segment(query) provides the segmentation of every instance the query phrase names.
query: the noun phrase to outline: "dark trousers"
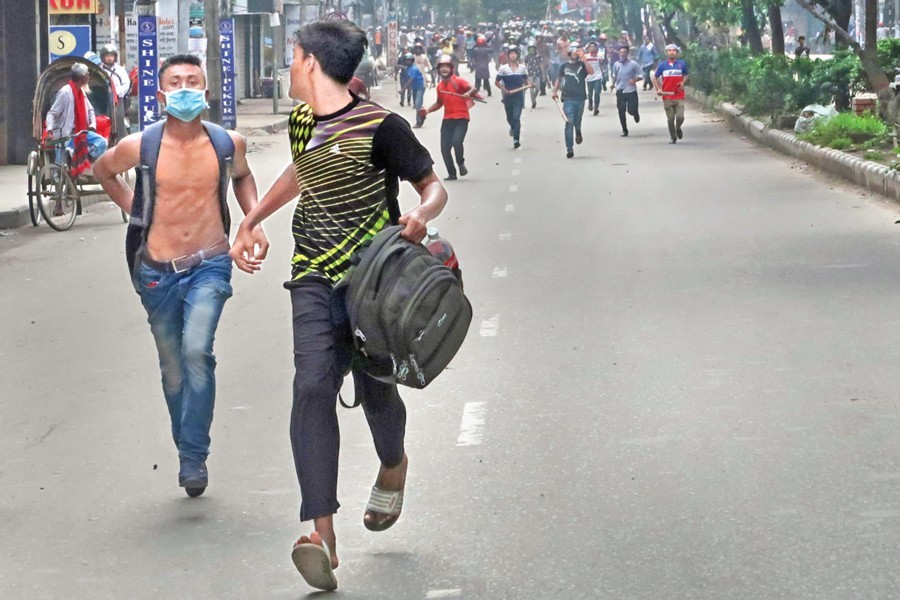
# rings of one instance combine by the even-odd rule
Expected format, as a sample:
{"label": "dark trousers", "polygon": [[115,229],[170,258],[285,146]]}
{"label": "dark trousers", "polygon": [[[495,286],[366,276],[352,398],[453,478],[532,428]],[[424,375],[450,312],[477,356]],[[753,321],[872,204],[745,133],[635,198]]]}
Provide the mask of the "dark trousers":
{"label": "dark trousers", "polygon": [[465,164],[464,153],[464,140],[466,135],[469,122],[467,119],[444,119],[441,126],[441,153],[449,176],[456,176],[456,170],[451,152],[455,152],[456,162],[461,168]]}
{"label": "dark trousers", "polygon": [[634,117],[636,121],[639,119],[638,106],[638,95],[637,91],[631,92],[624,92],[617,89],[616,94],[617,106],[620,122],[623,132],[627,132],[626,112]]}
{"label": "dark trousers", "polygon": [[[330,285],[312,281],[291,289],[295,371],[290,428],[291,445],[302,498],[300,517],[303,521],[333,514],[338,510],[337,492],[338,462],[340,437],[337,414],[337,398],[343,379],[344,366],[348,365],[352,343],[348,323],[336,323],[342,310],[336,309]],[[404,451],[406,412],[396,386],[379,381],[355,369],[352,373],[354,379],[355,399],[361,402],[374,442],[376,452],[382,464],[392,467],[401,463]]]}
{"label": "dark trousers", "polygon": [[598,79],[593,81],[587,81],[587,92],[588,106],[593,109],[598,109],[600,104],[600,98],[602,86],[602,79]]}
{"label": "dark trousers", "polygon": [[511,95],[507,95],[503,101],[504,103],[507,121],[512,131],[512,136],[515,142],[520,142],[521,121],[520,120],[522,111],[524,107],[524,92],[519,92]]}
{"label": "dark trousers", "polygon": [[483,86],[488,96],[490,96],[491,94],[490,78],[481,78],[475,77],[475,87],[476,91],[480,91]]}

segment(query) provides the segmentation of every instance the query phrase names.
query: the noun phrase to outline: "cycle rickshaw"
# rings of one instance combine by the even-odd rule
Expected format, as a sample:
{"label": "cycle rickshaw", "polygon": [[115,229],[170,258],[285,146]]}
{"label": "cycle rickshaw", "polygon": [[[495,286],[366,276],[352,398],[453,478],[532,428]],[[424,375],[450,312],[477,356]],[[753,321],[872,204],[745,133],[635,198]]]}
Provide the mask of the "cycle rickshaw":
{"label": "cycle rickshaw", "polygon": [[[104,70],[89,60],[77,57],[66,57],[54,61],[39,77],[33,100],[33,137],[38,147],[30,153],[27,166],[28,182],[28,197],[31,221],[35,227],[43,220],[56,231],[64,231],[71,228],[77,215],[82,213],[85,197],[106,195],[90,171],[73,176],[71,168],[71,155],[66,146],[73,136],[48,138],[45,126],[45,119],[59,89],[68,84],[72,66],[78,62],[88,67],[89,79],[87,96],[95,111],[98,133],[106,138],[110,148],[128,134],[124,108],[118,100],[112,83]],[[122,210],[123,223],[128,221],[128,215]]]}

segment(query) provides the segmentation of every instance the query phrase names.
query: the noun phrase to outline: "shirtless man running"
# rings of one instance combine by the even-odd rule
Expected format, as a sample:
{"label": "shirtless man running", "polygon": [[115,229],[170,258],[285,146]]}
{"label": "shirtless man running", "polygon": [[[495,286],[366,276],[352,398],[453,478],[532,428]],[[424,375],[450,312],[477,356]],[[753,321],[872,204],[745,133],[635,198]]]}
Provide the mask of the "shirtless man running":
{"label": "shirtless man running", "polygon": [[[157,98],[169,116],[165,121],[156,169],[152,225],[149,229],[141,263],[133,265],[134,277],[158,351],[163,390],[171,420],[172,433],[180,458],[179,484],[193,498],[203,493],[208,484],[206,462],[215,395],[213,339],[225,301],[232,295],[227,216],[219,196],[220,171],[218,157],[200,117],[208,99],[205,74],[197,57],[179,54],[168,59],[160,68]],[[131,213],[134,194],[120,174],[140,165],[141,132],[128,136],[104,154],[93,170],[108,195],[122,210]],[[244,215],[258,204],[256,183],[246,159],[246,143],[241,135],[229,131],[234,146],[232,186]],[[261,226],[253,229],[253,240],[263,255],[269,247]]]}

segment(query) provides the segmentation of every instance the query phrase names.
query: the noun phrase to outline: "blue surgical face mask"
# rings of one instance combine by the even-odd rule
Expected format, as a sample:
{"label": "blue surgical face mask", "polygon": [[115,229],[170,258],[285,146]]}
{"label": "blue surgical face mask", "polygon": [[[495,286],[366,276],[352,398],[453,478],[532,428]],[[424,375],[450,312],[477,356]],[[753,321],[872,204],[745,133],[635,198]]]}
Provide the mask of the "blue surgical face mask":
{"label": "blue surgical face mask", "polygon": [[165,110],[171,116],[185,122],[190,122],[197,118],[207,106],[206,97],[206,90],[202,90],[189,88],[181,88],[177,90],[169,92],[165,92],[166,102]]}

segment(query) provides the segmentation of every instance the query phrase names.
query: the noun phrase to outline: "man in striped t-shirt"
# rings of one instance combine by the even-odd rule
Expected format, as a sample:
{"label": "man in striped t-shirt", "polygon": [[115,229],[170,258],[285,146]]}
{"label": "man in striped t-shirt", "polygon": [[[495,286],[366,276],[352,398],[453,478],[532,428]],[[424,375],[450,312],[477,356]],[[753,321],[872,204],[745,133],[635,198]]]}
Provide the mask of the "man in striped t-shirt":
{"label": "man in striped t-shirt", "polygon": [[525,90],[531,87],[525,65],[520,63],[520,51],[518,46],[510,46],[507,51],[507,63],[499,68],[495,81],[496,86],[501,89],[508,123],[510,128],[509,132],[513,140],[514,148],[520,148],[521,114],[524,107],[524,96]]}
{"label": "man in striped t-shirt", "polygon": [[[417,242],[425,237],[427,223],[442,211],[448,195],[432,169],[432,159],[416,138],[405,120],[380,106],[352,95],[347,86],[365,50],[365,33],[348,20],[315,21],[296,31],[291,75],[291,97],[304,101],[293,109],[289,122],[289,136],[293,161],[240,226],[231,253],[237,267],[251,274],[260,268],[250,236],[254,226],[299,195],[292,224],[295,246],[291,279],[284,285],[291,291],[295,370],[290,435],[302,500],[299,519],[314,521],[314,532],[300,537],[292,549],[293,562],[309,585],[329,591],[338,587],[333,571],[338,565],[333,517],[338,508],[337,491],[339,436],[336,401],[346,370],[350,370],[352,341],[347,321],[339,318],[341,302],[332,295],[334,285],[346,274],[354,253],[388,224],[404,224],[403,238]],[[379,381],[354,368],[355,399],[362,404],[381,465],[363,521],[368,530],[383,531],[399,518],[408,462],[404,447],[406,412],[396,386]],[[409,180],[421,199],[419,204],[401,216],[398,203],[399,180]]]}

